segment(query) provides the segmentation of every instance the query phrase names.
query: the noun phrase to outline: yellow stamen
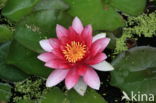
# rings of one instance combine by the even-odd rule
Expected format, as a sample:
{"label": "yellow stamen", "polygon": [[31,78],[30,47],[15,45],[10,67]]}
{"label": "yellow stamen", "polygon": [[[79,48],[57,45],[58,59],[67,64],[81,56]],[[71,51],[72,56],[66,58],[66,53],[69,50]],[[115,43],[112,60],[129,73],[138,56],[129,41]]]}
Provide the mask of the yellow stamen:
{"label": "yellow stamen", "polygon": [[86,45],[85,45],[82,43],[74,41],[70,42],[72,43],[66,44],[65,49],[64,51],[63,49],[63,53],[66,59],[67,60],[69,61],[67,62],[75,63],[80,60],[83,59],[84,55],[85,57],[86,49]]}

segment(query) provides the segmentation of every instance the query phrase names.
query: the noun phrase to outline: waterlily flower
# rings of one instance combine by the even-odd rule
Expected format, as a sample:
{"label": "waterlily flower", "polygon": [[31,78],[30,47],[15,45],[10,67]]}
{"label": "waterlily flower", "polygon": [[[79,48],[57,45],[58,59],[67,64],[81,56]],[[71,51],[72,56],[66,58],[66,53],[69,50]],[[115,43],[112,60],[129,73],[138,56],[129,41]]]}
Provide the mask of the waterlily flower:
{"label": "waterlily flower", "polygon": [[106,48],[109,43],[110,39],[106,38],[106,34],[105,33],[97,34],[96,36],[92,37],[92,27],[91,25],[83,26],[82,23],[78,17],[75,17],[72,23],[72,26],[67,29],[60,25],[56,25],[56,30],[57,38],[53,38],[42,40],[40,42],[41,47],[46,51],[38,56],[38,57],[41,61],[45,62],[45,66],[54,69],[47,79],[46,84],[47,87],[52,87],[63,81],[65,78],[65,83],[66,87],[68,90],[72,88],[74,88],[80,95],[84,95],[85,92],[87,88],[87,85],[92,88],[98,90],[99,90],[100,86],[100,79],[98,75],[95,70],[102,71],[112,71],[113,67],[107,62],[105,60],[107,57],[105,53],[103,53],[104,49]]}

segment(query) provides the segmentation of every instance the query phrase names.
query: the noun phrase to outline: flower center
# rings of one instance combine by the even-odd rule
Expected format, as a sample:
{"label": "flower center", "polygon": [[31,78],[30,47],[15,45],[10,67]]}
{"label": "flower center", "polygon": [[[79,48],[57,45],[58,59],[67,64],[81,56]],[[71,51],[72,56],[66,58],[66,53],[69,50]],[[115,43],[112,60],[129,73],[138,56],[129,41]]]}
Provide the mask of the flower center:
{"label": "flower center", "polygon": [[69,61],[67,62],[75,63],[80,60],[83,59],[84,55],[85,57],[86,49],[86,45],[85,45],[82,43],[74,41],[72,41],[72,42],[68,44],[69,43],[66,44],[65,49],[64,51],[63,49],[63,53],[66,59],[67,60]]}

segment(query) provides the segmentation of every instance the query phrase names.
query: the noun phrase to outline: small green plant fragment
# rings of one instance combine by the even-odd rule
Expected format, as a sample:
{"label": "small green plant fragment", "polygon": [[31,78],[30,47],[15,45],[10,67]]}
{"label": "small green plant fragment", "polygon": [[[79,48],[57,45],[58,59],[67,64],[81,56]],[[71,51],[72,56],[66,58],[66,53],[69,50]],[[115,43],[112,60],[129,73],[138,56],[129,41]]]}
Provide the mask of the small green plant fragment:
{"label": "small green plant fragment", "polygon": [[119,53],[123,51],[128,49],[127,44],[126,46],[126,41],[128,38],[132,38],[137,39],[133,37],[135,36],[134,35],[147,37],[152,37],[156,35],[156,12],[154,12],[148,15],[149,14],[143,14],[137,17],[129,17],[128,21],[125,28],[123,28],[123,33],[121,37],[119,38],[117,38],[116,43],[116,53]]}
{"label": "small green plant fragment", "polygon": [[51,103],[49,102],[56,103],[70,103],[65,99],[67,99],[64,94],[60,89],[56,87],[52,88],[46,88],[44,82],[46,81],[42,78],[38,77],[33,77],[29,78],[21,82],[19,82],[15,83],[15,94],[21,94],[19,95],[15,95],[14,98],[14,102],[19,103],[29,103],[27,102],[32,103]]}
{"label": "small green plant fragment", "polygon": [[2,9],[5,5],[7,1],[8,0],[0,0],[0,9]]}
{"label": "small green plant fragment", "polygon": [[15,93],[19,93],[21,95],[15,95],[14,100],[14,102],[19,103],[28,103],[28,101],[31,101],[33,103],[38,103],[37,100],[38,102],[40,98],[44,91],[43,92],[44,88],[44,80],[42,78],[36,77],[31,77],[33,78],[29,78],[21,82],[19,82],[15,83]]}

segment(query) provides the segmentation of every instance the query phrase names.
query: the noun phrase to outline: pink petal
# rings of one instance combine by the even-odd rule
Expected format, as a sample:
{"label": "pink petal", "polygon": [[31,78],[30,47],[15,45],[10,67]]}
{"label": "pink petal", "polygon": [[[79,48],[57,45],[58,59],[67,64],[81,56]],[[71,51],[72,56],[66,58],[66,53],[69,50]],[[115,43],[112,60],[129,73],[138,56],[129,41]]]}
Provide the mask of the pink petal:
{"label": "pink petal", "polygon": [[48,52],[40,54],[37,58],[42,61],[45,62],[47,62],[53,58],[53,57],[52,53]]}
{"label": "pink petal", "polygon": [[59,59],[53,59],[49,61],[44,65],[47,67],[55,69],[67,69],[71,67],[66,63],[64,63],[66,62]]}
{"label": "pink petal", "polygon": [[110,39],[108,38],[102,38],[97,40],[92,44],[91,53],[92,55],[93,53],[93,55],[99,52],[101,52],[106,48],[109,43]]}
{"label": "pink petal", "polygon": [[68,32],[68,30],[62,26],[57,24],[56,29],[57,37],[60,39],[66,36],[67,36]]}
{"label": "pink petal", "polygon": [[100,33],[98,34],[93,37],[93,41],[91,42],[93,42],[99,39],[104,38],[106,37],[106,33]]}
{"label": "pink petal", "polygon": [[76,70],[77,69],[72,69],[72,71],[71,69],[69,73],[68,73],[66,78],[65,79],[65,83],[68,90],[74,87],[77,83],[79,79],[79,76]]}
{"label": "pink petal", "polygon": [[69,27],[69,33],[68,38],[68,42],[73,41],[79,40],[80,38],[79,39],[80,35],[73,29],[75,28]]}
{"label": "pink petal", "polygon": [[92,26],[90,25],[88,25],[84,28],[82,36],[84,37],[88,37],[91,38],[92,36]]}
{"label": "pink petal", "polygon": [[42,48],[46,51],[51,52],[53,49],[49,42],[49,39],[43,39],[45,40],[40,40],[39,42]]}
{"label": "pink petal", "polygon": [[82,33],[81,39],[82,38],[85,40],[83,41],[87,41],[85,42],[90,46],[92,42],[92,27],[93,26],[89,25],[85,27]]}
{"label": "pink petal", "polygon": [[60,50],[58,49],[56,49],[52,51],[53,55],[55,55],[55,57],[61,59],[61,60],[65,60],[64,56]]}
{"label": "pink petal", "polygon": [[77,17],[75,17],[72,24],[73,29],[79,34],[81,34],[81,33],[83,30],[83,26],[81,20]]}
{"label": "pink petal", "polygon": [[88,66],[86,65],[80,65],[77,67],[78,73],[80,76],[84,76],[88,68]]}
{"label": "pink petal", "polygon": [[96,55],[89,60],[88,59],[87,64],[92,65],[97,64],[101,62],[107,58],[106,54],[104,53],[97,53]]}
{"label": "pink petal", "polygon": [[58,39],[52,38],[48,40],[50,41],[49,42],[53,49],[54,48],[59,48],[60,44]]}
{"label": "pink petal", "polygon": [[66,76],[69,70],[54,70],[49,76],[46,82],[46,87],[51,87],[56,85],[65,79]]}
{"label": "pink petal", "polygon": [[83,78],[86,84],[89,84],[87,85],[94,89],[99,90],[100,86],[100,80],[98,75],[92,68],[88,68],[88,69],[85,75],[84,74],[84,78]]}

